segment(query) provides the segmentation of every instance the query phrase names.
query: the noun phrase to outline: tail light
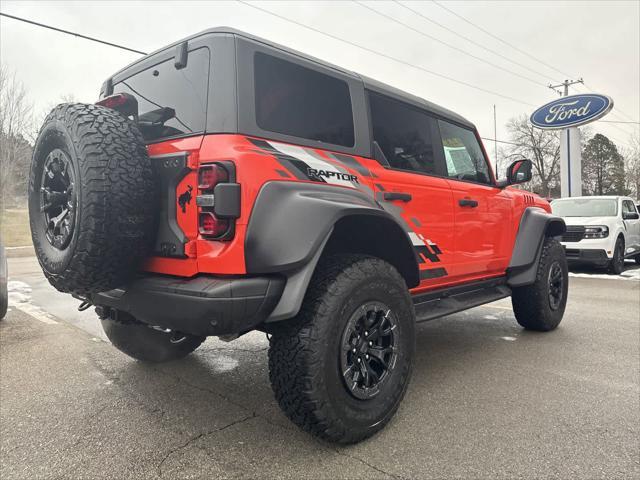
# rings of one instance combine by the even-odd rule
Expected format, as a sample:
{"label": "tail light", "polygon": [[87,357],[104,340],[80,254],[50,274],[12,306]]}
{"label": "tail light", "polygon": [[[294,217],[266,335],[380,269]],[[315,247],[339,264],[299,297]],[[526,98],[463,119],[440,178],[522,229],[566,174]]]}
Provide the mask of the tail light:
{"label": "tail light", "polygon": [[229,219],[218,219],[212,212],[206,211],[199,212],[199,230],[201,235],[215,237],[223,236],[229,229]]}
{"label": "tail light", "polygon": [[218,183],[229,181],[229,174],[225,168],[218,164],[202,166],[199,170],[198,181],[200,190],[213,190]]}
{"label": "tail light", "polygon": [[199,193],[196,199],[196,203],[198,207],[198,219],[199,233],[204,237],[217,240],[229,240],[233,238],[235,231],[235,220],[240,216],[240,191],[239,184],[235,183],[235,165],[231,162],[218,162],[200,166],[198,173],[198,185]]}

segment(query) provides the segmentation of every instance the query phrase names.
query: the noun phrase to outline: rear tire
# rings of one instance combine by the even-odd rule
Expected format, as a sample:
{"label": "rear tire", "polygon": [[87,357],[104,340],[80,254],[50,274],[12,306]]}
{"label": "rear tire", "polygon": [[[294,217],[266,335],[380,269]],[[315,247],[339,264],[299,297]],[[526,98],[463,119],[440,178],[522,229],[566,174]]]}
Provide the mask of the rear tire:
{"label": "rear tire", "polygon": [[[2,276],[0,276],[0,321],[5,317],[8,310],[8,286],[7,284],[8,270],[6,257],[0,258],[0,262],[3,262],[3,265],[0,265],[0,271],[2,272]],[[2,248],[0,245],[0,249]]]}
{"label": "rear tire", "polygon": [[153,363],[161,363],[180,359],[186,356],[198,348],[206,338],[173,331],[164,331],[138,321],[133,317],[123,312],[118,312],[118,321],[108,318],[101,318],[102,325],[106,335],[116,348],[127,355],[139,361]]}
{"label": "rear tire", "polygon": [[609,263],[608,269],[609,273],[617,275],[621,274],[624,269],[624,250],[625,246],[623,237],[618,237],[615,245],[613,257]]}
{"label": "rear tire", "polygon": [[395,413],[406,391],[411,373],[414,354],[414,309],[406,284],[395,268],[383,260],[361,255],[335,255],[322,260],[315,272],[300,311],[296,318],[274,330],[270,341],[269,358],[270,381],[278,403],[289,419],[307,432],[329,441],[343,443],[355,443],[371,436],[383,428]]}
{"label": "rear tire", "polygon": [[125,283],[148,253],[155,230],[156,188],[152,169],[143,138],[135,124],[114,110],[96,105],[64,104],[56,107],[46,118],[35,143],[29,182],[29,214],[33,242],[39,262],[47,279],[58,290],[77,294],[82,296],[115,288]]}
{"label": "rear tire", "polygon": [[535,282],[530,285],[514,288],[512,294],[512,305],[517,322],[526,329],[537,331],[549,331],[555,329],[561,321],[565,310],[568,292],[568,271],[566,259],[563,247],[556,239],[546,238],[544,242]]}

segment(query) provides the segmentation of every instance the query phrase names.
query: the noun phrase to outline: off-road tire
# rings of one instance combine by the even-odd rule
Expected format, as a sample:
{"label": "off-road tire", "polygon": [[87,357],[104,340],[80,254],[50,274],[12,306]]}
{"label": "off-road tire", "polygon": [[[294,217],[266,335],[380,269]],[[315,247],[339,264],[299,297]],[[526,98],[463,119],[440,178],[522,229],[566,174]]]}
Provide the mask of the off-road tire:
{"label": "off-road tire", "polygon": [[[321,260],[315,272],[298,315],[283,328],[275,329],[270,341],[269,356],[269,371],[271,384],[279,405],[289,419],[304,430],[325,440],[346,444],[360,441],[371,436],[380,430],[390,421],[405,394],[411,374],[415,347],[414,331],[415,317],[413,306],[406,284],[396,269],[381,259],[360,255],[333,255]],[[362,400],[354,397],[348,390],[340,367],[339,358],[342,338],[349,318],[368,301],[378,301],[388,305],[397,321],[395,329],[398,333],[397,354],[395,366],[375,397]]]}
{"label": "off-road tire", "polygon": [[[546,238],[544,242],[535,282],[530,285],[514,288],[512,294],[512,305],[517,322],[527,330],[542,331],[549,331],[555,329],[561,321],[565,310],[568,292],[568,280],[569,282],[567,263],[563,247],[556,239]],[[556,309],[551,306],[549,281],[551,268],[556,262],[559,267],[562,275],[561,299]]]}
{"label": "off-road tire", "polygon": [[[142,136],[136,125],[115,111],[98,105],[74,104],[63,104],[54,108],[46,118],[36,141],[31,166],[29,185],[29,215],[33,242],[39,262],[49,282],[60,291],[84,295],[112,289],[123,284],[149,252],[155,229],[154,211],[157,192],[151,165]],[[52,151],[62,151],[67,157],[75,180],[74,193],[68,198],[74,198],[75,223],[69,243],[65,248],[56,248],[47,237],[46,221],[41,211],[43,174],[46,159]]]}
{"label": "off-road tire", "polygon": [[613,258],[609,262],[608,269],[608,273],[618,275],[622,273],[624,269],[624,251],[625,245],[623,237],[618,237],[615,244]]}
{"label": "off-road tire", "polygon": [[111,318],[101,318],[102,326],[108,338],[117,349],[129,356],[139,361],[151,363],[159,363],[177,360],[185,357],[196,349],[202,344],[206,337],[192,335],[181,333],[160,330],[138,321],[133,317],[123,312],[118,312],[118,321]]}
{"label": "off-road tire", "polygon": [[[0,321],[5,317],[8,310],[8,299],[7,280],[5,277],[5,281],[0,281]],[[5,264],[0,269],[4,268],[5,276],[9,276],[8,275],[7,261],[5,257],[2,261]]]}

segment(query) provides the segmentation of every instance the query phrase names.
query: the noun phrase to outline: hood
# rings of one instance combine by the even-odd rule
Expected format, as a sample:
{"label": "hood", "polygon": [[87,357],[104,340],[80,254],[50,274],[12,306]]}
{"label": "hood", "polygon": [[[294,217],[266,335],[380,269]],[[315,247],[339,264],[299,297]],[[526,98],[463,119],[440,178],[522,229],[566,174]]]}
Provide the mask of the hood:
{"label": "hood", "polygon": [[615,221],[616,217],[612,217],[562,217],[566,225],[608,225]]}

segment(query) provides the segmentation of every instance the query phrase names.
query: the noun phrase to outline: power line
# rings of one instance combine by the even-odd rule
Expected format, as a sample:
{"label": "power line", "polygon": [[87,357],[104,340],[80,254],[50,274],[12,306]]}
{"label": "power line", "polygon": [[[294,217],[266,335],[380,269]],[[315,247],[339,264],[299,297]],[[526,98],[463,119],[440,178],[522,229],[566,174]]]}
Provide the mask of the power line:
{"label": "power line", "polygon": [[[570,75],[542,60],[536,57],[528,52],[517,47],[511,43],[497,36],[491,32],[452,10],[441,3],[437,0],[432,0],[432,2],[456,17],[479,30],[492,38],[493,38],[541,64],[563,75],[568,78],[576,76]],[[634,120],[631,116],[624,112],[620,108],[616,108],[617,112],[629,120]],[[591,87],[586,84],[584,84],[587,89],[594,91]],[[622,132],[629,134],[629,132],[617,127]]]}
{"label": "power line", "polygon": [[445,6],[436,0],[431,1],[448,12],[486,34],[526,56],[559,73],[566,77],[576,77],[573,75],[569,75],[540,59],[506,41],[480,26],[469,20],[463,16]]}
{"label": "power line", "polygon": [[604,120],[600,120],[600,122],[608,123],[612,123],[631,124],[640,124],[640,122],[634,121],[620,121]]}
{"label": "power line", "polygon": [[443,24],[434,20],[421,12],[397,0],[392,0],[397,4],[431,23],[436,25],[445,30],[490,53],[499,57],[532,73],[544,78],[548,78],[547,76],[531,68],[504,55],[497,51],[483,45],[466,36],[465,36],[451,28],[450,28]]}
{"label": "power line", "polygon": [[[615,110],[622,116],[627,118],[627,120],[633,120],[633,118],[629,115],[623,111],[619,108],[618,107],[614,107]],[[585,83],[584,86],[590,90],[590,91],[594,91],[597,90],[590,87],[590,86]]]}
{"label": "power line", "polygon": [[48,25],[12,15],[0,12],[0,16],[2,16],[33,25],[70,35],[92,41],[117,48],[142,55],[146,55],[146,53],[141,51],[120,45],[84,35]]}
{"label": "power line", "polygon": [[480,91],[531,107],[536,107],[533,104],[493,91],[466,82],[425,68],[381,52],[371,49],[367,47],[326,32],[311,26],[307,25],[284,16],[258,6],[251,4],[244,0],[236,0],[240,3],[257,10],[285,21],[315,32],[327,37],[350,45],[368,52],[404,65],[459,84]]}
{"label": "power line", "polygon": [[555,153],[556,149],[551,149],[543,147],[536,147],[529,144],[525,144],[517,143],[486,137],[480,137],[482,140],[491,141],[503,144],[530,148],[551,153]]}
{"label": "power line", "polygon": [[358,0],[353,0],[359,5],[382,17],[392,21],[414,32],[448,47],[458,52],[487,64],[495,68],[503,71],[537,85],[540,86],[546,86],[546,85],[535,80],[489,61],[450,44],[439,39],[390,16],[371,7]]}

